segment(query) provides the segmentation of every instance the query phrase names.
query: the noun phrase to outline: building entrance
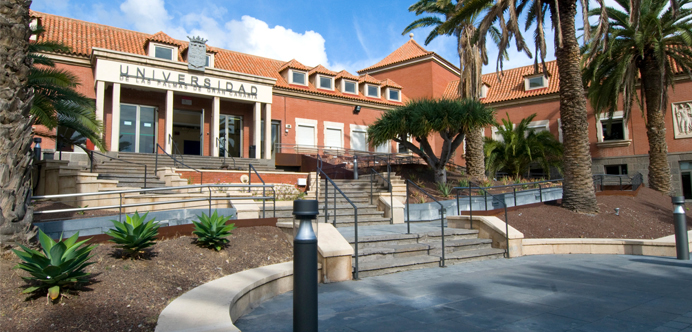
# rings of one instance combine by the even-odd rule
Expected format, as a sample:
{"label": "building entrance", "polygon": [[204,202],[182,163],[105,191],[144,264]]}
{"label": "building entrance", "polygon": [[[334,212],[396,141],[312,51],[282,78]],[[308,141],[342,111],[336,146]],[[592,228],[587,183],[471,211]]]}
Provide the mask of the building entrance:
{"label": "building entrance", "polygon": [[118,151],[125,152],[151,153],[155,153],[156,131],[156,125],[157,111],[155,107],[126,104],[121,104],[120,109],[120,133],[118,145]]}
{"label": "building entrance", "polygon": [[243,121],[241,116],[227,115],[220,115],[219,120],[219,156],[234,157],[242,157],[243,145],[242,139],[243,137]]}
{"label": "building entrance", "polygon": [[194,111],[174,110],[173,119],[173,135],[172,139],[173,145],[173,152],[188,155],[202,155],[204,141],[203,128],[204,111]]}
{"label": "building entrance", "polygon": [[[271,155],[273,159],[275,150],[275,145],[280,142],[281,123],[278,121],[272,120],[271,125]],[[261,152],[260,156],[264,156],[264,148],[265,132],[264,119],[261,122]]]}

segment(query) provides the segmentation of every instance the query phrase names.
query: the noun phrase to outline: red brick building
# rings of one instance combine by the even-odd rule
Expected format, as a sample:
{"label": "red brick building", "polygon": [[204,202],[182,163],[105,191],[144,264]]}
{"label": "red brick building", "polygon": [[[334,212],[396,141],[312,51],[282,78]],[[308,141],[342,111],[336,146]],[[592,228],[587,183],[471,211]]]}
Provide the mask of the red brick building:
{"label": "red brick building", "polygon": [[[157,143],[170,153],[176,146],[181,153],[214,156],[225,154],[248,158],[253,147],[260,146],[257,157],[271,158],[273,143],[279,143],[386,152],[398,152],[396,144],[377,147],[367,146],[365,131],[381,114],[411,99],[430,97],[456,97],[459,69],[448,61],[411,40],[379,62],[354,74],[345,71],[335,72],[322,66],[308,67],[295,60],[285,62],[207,46],[201,57],[197,48],[202,42],[176,40],[161,32],[152,35],[43,13],[31,13],[47,31],[38,39],[62,42],[72,48],[71,54],[48,54],[58,65],[78,75],[81,81],[80,91],[96,101],[97,118],[104,120],[106,141],[109,150],[155,153]],[[554,61],[548,63],[549,78],[534,74],[532,66],[505,70],[500,81],[495,73],[484,75],[483,101],[497,109],[499,119],[508,116],[515,123],[533,113],[538,113],[532,126],[537,130],[548,130],[561,139],[557,67]],[[610,128],[589,109],[589,132],[594,173],[631,174],[642,172],[646,180],[648,161],[648,145],[644,120],[635,104],[630,120],[623,122],[621,113],[616,113]],[[692,196],[692,82],[681,77],[670,95],[670,104],[666,112],[667,134],[674,190]],[[463,166],[463,150],[455,155],[454,162]],[[44,142],[43,149],[55,149],[55,143]],[[433,137],[431,143],[439,149],[442,143]],[[493,128],[485,128],[485,136],[492,136]]]}

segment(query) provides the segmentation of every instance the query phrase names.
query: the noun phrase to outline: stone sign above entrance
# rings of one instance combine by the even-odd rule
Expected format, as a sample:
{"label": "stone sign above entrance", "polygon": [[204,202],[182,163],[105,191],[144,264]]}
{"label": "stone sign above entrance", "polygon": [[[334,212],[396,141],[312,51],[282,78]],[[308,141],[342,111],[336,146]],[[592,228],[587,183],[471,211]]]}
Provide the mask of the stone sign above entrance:
{"label": "stone sign above entrance", "polygon": [[204,72],[206,64],[206,60],[207,56],[206,51],[206,40],[200,37],[191,37],[187,36],[190,41],[188,49],[188,69],[193,70]]}
{"label": "stone sign above entrance", "polygon": [[272,86],[237,80],[232,80],[204,75],[192,74],[188,72],[178,71],[101,59],[98,59],[96,67],[95,81],[100,81],[116,83],[196,94],[256,102],[272,103]]}

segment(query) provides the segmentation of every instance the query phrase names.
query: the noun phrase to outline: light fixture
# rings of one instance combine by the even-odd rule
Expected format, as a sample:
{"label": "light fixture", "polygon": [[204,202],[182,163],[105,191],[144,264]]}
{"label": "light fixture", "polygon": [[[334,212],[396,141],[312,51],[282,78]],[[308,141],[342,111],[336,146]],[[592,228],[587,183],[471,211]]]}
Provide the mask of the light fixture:
{"label": "light fixture", "polygon": [[361,107],[360,105],[356,105],[354,108],[353,112],[355,113],[353,114],[358,114],[360,111]]}
{"label": "light fixture", "polygon": [[618,216],[619,216],[620,208],[616,208],[614,209],[615,211],[615,215]]}

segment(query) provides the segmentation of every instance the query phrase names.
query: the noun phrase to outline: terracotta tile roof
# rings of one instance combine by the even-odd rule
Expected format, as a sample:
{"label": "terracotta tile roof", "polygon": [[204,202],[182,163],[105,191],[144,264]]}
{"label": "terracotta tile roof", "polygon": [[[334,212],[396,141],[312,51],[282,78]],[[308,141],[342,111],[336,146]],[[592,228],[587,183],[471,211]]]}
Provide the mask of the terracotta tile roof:
{"label": "terracotta tile roof", "polygon": [[400,89],[404,88],[390,79],[386,79],[380,82],[380,86],[391,87]]}
{"label": "terracotta tile roof", "polygon": [[373,77],[367,74],[363,75],[362,74],[359,78],[359,83],[364,83],[362,82],[378,85],[380,85],[380,81]]}
{"label": "terracotta tile roof", "polygon": [[170,37],[162,31],[160,31],[152,35],[148,38],[147,37],[147,41],[151,41],[181,47],[183,46],[183,43]]}
{"label": "terracotta tile roof", "polygon": [[404,62],[413,59],[429,55],[434,54],[434,52],[428,51],[412,39],[410,40],[393,52],[383,59],[377,63],[369,67],[362,69],[357,72],[361,73],[370,70],[378,68],[387,66],[392,64]]}
{"label": "terracotta tile roof", "polygon": [[[499,81],[496,73],[485,74],[482,78],[483,82],[491,86],[488,90],[487,97],[480,100],[484,103],[494,103],[512,100],[516,100],[538,96],[559,93],[559,75],[556,61],[545,62],[551,77],[548,80],[548,87],[544,88],[525,91],[524,78],[535,74],[533,65],[506,70],[502,73]],[[444,98],[458,98],[458,90],[459,80],[455,80],[448,84],[443,95]]]}
{"label": "terracotta tile roof", "polygon": [[309,71],[308,75],[311,75],[317,73],[332,76],[334,76],[338,73],[330,70],[321,65],[317,65],[317,66],[313,68]]}
{"label": "terracotta tile roof", "polygon": [[[87,57],[91,56],[92,48],[102,48],[127,53],[146,56],[147,52],[146,47],[149,40],[180,46],[180,56],[187,47],[188,42],[174,39],[161,32],[153,35],[84,21],[33,11],[30,16],[39,18],[46,31],[39,37],[39,41],[58,41],[70,47],[72,55]],[[276,79],[275,90],[285,90],[298,91],[309,94],[325,96],[356,101],[364,101],[384,105],[398,105],[402,103],[389,101],[384,98],[378,99],[366,97],[361,94],[355,95],[343,94],[339,91],[332,91],[318,90],[311,83],[306,87],[289,85],[279,72],[286,68],[292,68],[307,71],[312,70],[295,60],[286,62],[208,46],[209,50],[216,52],[214,62],[215,68]],[[379,84],[378,80],[370,77],[373,84]],[[338,74],[322,67],[333,75]],[[343,72],[343,78],[350,74]],[[406,101],[407,97],[402,95],[402,100]],[[359,77],[350,76],[355,80]]]}
{"label": "terracotta tile roof", "polygon": [[338,72],[336,76],[336,79],[343,78],[359,81],[357,80],[361,79],[357,76],[351,74],[345,70],[341,70],[343,71]]}
{"label": "terracotta tile roof", "polygon": [[279,72],[280,72],[288,68],[306,71],[310,71],[310,68],[306,66],[294,59],[292,59],[284,64],[279,70]]}

